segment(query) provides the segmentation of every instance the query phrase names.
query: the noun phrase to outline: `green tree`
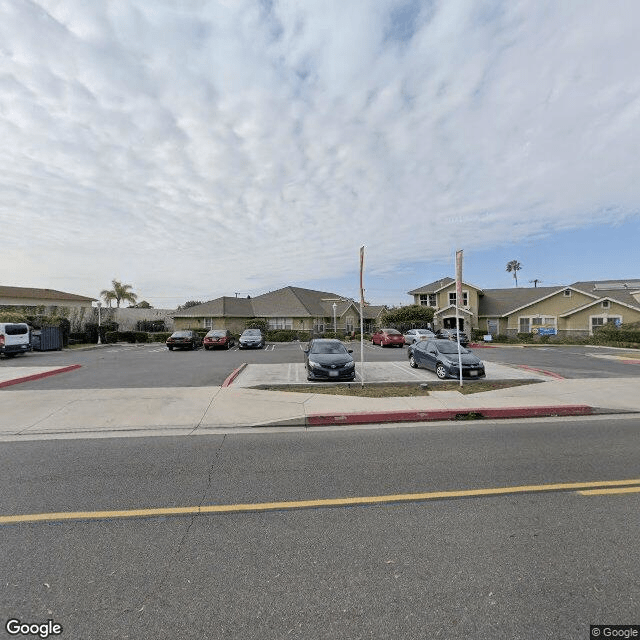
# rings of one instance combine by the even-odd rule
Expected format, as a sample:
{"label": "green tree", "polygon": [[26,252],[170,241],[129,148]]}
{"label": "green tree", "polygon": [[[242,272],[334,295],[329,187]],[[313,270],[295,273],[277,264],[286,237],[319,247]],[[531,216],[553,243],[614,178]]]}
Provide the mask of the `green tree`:
{"label": "green tree", "polygon": [[512,260],[507,263],[506,267],[506,271],[510,273],[513,272],[513,276],[515,280],[515,286],[518,287],[517,278],[517,272],[522,269],[522,265],[516,260]]}
{"label": "green tree", "polygon": [[113,289],[101,291],[100,295],[105,301],[110,308],[111,302],[115,300],[119,308],[122,301],[127,301],[134,305],[137,301],[137,295],[129,290],[132,289],[132,285],[122,283],[114,279],[112,282]]}
{"label": "green tree", "polygon": [[393,324],[416,323],[420,323],[427,324],[432,322],[435,310],[431,307],[415,304],[401,307],[392,308],[383,312],[382,317],[382,323],[385,325]]}
{"label": "green tree", "polygon": [[205,303],[202,301],[195,300],[191,300],[186,302],[182,305],[177,306],[177,310],[183,310],[200,305]]}

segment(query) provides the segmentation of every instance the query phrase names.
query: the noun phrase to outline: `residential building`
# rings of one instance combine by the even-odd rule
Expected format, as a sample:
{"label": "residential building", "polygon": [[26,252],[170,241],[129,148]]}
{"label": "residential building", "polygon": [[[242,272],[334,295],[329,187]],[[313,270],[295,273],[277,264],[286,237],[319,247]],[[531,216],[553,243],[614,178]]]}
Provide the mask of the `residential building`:
{"label": "residential building", "polygon": [[[622,324],[640,321],[640,278],[614,281],[580,281],[567,286],[528,288],[484,289],[463,282],[463,299],[459,312],[461,329],[477,329],[493,335],[514,335],[518,333],[573,335],[591,335],[595,329],[608,323]],[[456,288],[454,278],[444,278],[409,292],[415,303],[433,307],[435,311],[434,326],[446,328],[455,327],[455,308]]]}
{"label": "residential building", "polygon": [[[265,319],[270,330],[293,330],[309,332],[315,334],[336,330],[342,333],[358,332],[360,327],[359,303],[349,298],[332,293],[289,286],[254,297],[238,298],[226,296],[174,313],[175,329],[191,328],[216,329],[228,329],[235,333],[241,332],[245,327],[246,321],[253,318]],[[367,305],[363,311],[365,331],[370,331],[378,322],[385,307]]]}

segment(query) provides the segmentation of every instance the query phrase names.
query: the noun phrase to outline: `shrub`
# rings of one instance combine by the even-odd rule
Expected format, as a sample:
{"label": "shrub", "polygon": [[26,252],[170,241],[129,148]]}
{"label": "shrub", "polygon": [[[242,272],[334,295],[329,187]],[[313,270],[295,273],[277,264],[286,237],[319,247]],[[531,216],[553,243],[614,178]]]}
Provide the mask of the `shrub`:
{"label": "shrub", "polygon": [[166,326],[164,320],[141,320],[136,323],[136,331],[153,332],[162,332],[166,331]]}
{"label": "shrub", "polygon": [[509,337],[509,336],[502,334],[498,334],[500,335],[493,336],[492,342],[495,343],[508,343],[512,341]]}
{"label": "shrub", "polygon": [[138,343],[146,343],[149,341],[149,337],[147,332],[145,331],[136,331],[135,334],[135,342]]}
{"label": "shrub", "polygon": [[156,342],[165,343],[168,338],[172,332],[157,332],[148,334],[148,341],[156,343]]}
{"label": "shrub", "polygon": [[116,331],[106,331],[105,334],[103,342],[106,343],[116,343],[118,340],[118,332]]}
{"label": "shrub", "polygon": [[[102,342],[107,342],[106,338],[106,334],[110,332],[117,332],[118,328],[118,323],[111,321],[103,321],[100,326],[100,334]],[[98,323],[87,323],[85,326],[85,333],[87,337],[87,341],[90,343],[97,343],[98,339]]]}
{"label": "shrub", "polygon": [[269,330],[268,328],[268,324],[266,319],[256,318],[251,318],[245,322],[245,329],[253,328],[260,329],[265,336],[266,336]]}
{"label": "shrub", "polygon": [[528,343],[532,343],[534,342],[534,338],[533,334],[529,333],[517,333],[516,335],[517,339],[521,342]]}

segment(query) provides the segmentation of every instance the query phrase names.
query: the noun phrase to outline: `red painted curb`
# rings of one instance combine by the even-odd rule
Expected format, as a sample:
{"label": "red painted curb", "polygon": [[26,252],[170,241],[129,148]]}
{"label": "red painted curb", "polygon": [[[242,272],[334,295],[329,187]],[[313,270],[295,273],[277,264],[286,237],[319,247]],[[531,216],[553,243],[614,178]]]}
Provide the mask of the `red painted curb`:
{"label": "red painted curb", "polygon": [[469,408],[420,411],[415,410],[406,411],[371,412],[347,414],[312,414],[306,417],[306,426],[321,426],[343,424],[360,424],[459,420],[478,418],[514,418],[531,417],[592,415],[594,411],[592,407],[587,405],[564,405],[557,406],[489,408],[467,409]]}
{"label": "red painted curb", "polygon": [[537,372],[550,377],[557,379],[566,379],[562,375],[549,371],[534,367],[526,365],[515,365],[519,368],[529,371]]}
{"label": "red painted curb", "polygon": [[31,375],[2,382],[0,382],[0,388],[35,380],[79,369],[82,366],[77,364],[61,368],[54,371],[50,371]]}
{"label": "red painted curb", "polygon": [[226,378],[221,386],[224,387],[229,387],[233,382],[236,378],[247,365],[247,363],[243,363],[236,369]]}

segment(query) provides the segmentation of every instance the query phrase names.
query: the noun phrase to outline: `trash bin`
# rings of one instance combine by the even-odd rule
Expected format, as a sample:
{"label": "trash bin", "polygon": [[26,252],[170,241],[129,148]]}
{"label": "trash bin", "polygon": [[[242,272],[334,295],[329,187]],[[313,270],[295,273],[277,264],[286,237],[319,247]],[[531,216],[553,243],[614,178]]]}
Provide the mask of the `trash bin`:
{"label": "trash bin", "polygon": [[45,326],[38,330],[33,330],[31,334],[31,342],[33,350],[40,351],[61,350],[63,345],[62,338],[62,333],[60,327],[54,326]]}

